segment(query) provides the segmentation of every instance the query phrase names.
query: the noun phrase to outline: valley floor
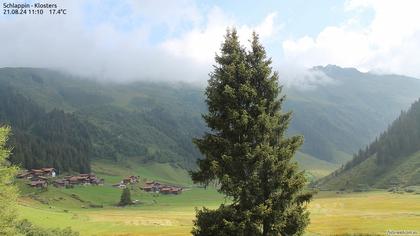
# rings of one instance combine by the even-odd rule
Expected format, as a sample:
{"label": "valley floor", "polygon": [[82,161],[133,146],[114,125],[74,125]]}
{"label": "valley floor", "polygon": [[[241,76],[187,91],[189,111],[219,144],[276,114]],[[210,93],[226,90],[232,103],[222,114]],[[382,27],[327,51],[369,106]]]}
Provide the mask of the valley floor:
{"label": "valley floor", "polygon": [[[66,208],[42,204],[32,199],[22,198],[19,205],[20,217],[29,219],[34,224],[45,227],[71,227],[85,235],[188,235],[192,227],[195,206],[215,207],[224,199],[213,189],[207,189],[194,188],[178,196],[161,196],[152,204],[146,204],[126,208],[106,207],[99,209],[87,209],[71,207]],[[311,224],[307,230],[307,235],[338,235],[348,233],[353,234],[364,233],[385,235],[387,230],[413,230],[420,234],[420,195],[410,194],[395,194],[384,192],[338,194],[330,192],[321,192],[309,206],[311,214]]]}
{"label": "valley floor", "polygon": [[[213,188],[203,188],[193,187],[187,172],[168,164],[149,164],[128,163],[124,165],[117,165],[105,162],[94,162],[93,171],[101,178],[105,179],[105,186],[78,186],[69,189],[49,187],[47,191],[28,188],[23,182],[20,183],[21,197],[19,203],[19,210],[20,218],[27,219],[36,225],[48,228],[61,228],[70,227],[84,235],[138,235],[143,236],[170,235],[174,236],[183,235],[189,235],[192,228],[192,222],[195,216],[195,208],[205,206],[209,208],[215,208],[227,200]],[[336,194],[336,192],[319,192],[309,206],[311,217],[311,223],[307,230],[307,236],[322,235],[362,234],[374,234],[385,235],[387,230],[414,230],[420,236],[420,194],[409,193],[399,194],[382,191],[373,192]],[[115,206],[121,196],[121,190],[112,186],[124,177],[132,174],[141,176],[143,180],[157,180],[163,182],[183,185],[186,189],[181,195],[164,195],[144,192],[140,189],[141,183],[132,187],[131,194],[133,200],[138,200],[140,204],[123,208]]]}

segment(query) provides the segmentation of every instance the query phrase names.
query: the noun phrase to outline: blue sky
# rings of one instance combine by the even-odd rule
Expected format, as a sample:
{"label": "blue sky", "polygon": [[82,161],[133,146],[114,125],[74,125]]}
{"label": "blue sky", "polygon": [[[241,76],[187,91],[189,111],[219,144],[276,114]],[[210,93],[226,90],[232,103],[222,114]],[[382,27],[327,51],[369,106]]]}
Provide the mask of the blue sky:
{"label": "blue sky", "polygon": [[175,0],[171,1],[157,0],[94,0],[90,1],[76,0],[69,1],[58,0],[59,7],[68,9],[67,16],[0,16],[0,29],[3,33],[0,41],[5,51],[0,57],[0,66],[28,66],[57,68],[86,76],[102,78],[127,80],[134,79],[149,79],[205,81],[214,61],[214,55],[218,50],[227,27],[235,26],[238,30],[242,43],[246,46],[252,31],[259,33],[262,41],[273,60],[273,67],[283,73],[285,77],[298,77],[302,75],[296,72],[318,65],[335,64],[345,67],[355,67],[363,71],[374,71],[378,73],[397,73],[420,77],[420,70],[417,65],[420,64],[420,17],[416,9],[420,9],[420,2],[413,0],[390,1],[386,0],[378,0],[306,1],[302,0],[288,1],[269,1]]}
{"label": "blue sky", "polygon": [[[224,1],[220,0],[214,1],[207,0],[205,1],[182,1],[186,4],[190,4],[194,6],[200,15],[205,15],[215,7],[219,8],[228,16],[241,24],[250,25],[256,25],[261,21],[269,14],[274,12],[277,13],[275,23],[285,27],[280,36],[284,38],[310,36],[314,36],[327,26],[344,23],[351,14],[344,9],[345,1],[306,1],[302,0],[290,1],[280,1],[276,0],[264,1]],[[156,22],[148,17],[140,14],[135,14],[133,8],[125,1],[103,0],[98,8],[97,2],[83,2],[84,19],[87,26],[93,27],[105,23],[113,23],[117,29],[124,31],[129,31],[143,26],[153,25],[149,39],[152,44],[160,43],[170,36],[178,36],[193,28],[193,23],[187,19],[174,19],[174,21],[178,21],[175,29],[171,29],[165,22]],[[363,18],[368,20],[371,16],[372,11],[364,11]],[[108,15],[117,15],[120,19],[110,19]],[[124,20],[131,14],[136,15],[129,20]]]}

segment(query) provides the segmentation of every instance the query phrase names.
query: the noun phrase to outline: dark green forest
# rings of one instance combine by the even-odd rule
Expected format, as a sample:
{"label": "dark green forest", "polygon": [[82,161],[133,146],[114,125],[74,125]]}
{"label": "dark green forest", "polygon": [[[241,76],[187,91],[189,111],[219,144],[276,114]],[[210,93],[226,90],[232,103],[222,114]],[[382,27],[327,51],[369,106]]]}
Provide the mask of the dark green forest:
{"label": "dark green forest", "polygon": [[168,163],[190,169],[195,167],[195,161],[200,155],[190,140],[204,130],[200,115],[204,105],[196,98],[201,96],[201,90],[167,85],[160,85],[143,83],[126,85],[122,84],[101,84],[91,81],[68,77],[60,73],[47,70],[31,69],[3,69],[0,73],[0,88],[4,90],[0,104],[0,124],[10,124],[13,130],[13,136],[10,145],[15,147],[11,160],[25,168],[34,168],[46,166],[53,166],[63,171],[86,172],[90,170],[89,160],[104,159],[121,162],[127,159],[133,159],[140,162],[155,162]]}
{"label": "dark green forest", "polygon": [[90,171],[90,164],[89,159],[92,152],[92,146],[90,138],[85,125],[77,119],[74,115],[55,109],[47,113],[40,107],[9,87],[0,87],[0,123],[9,125],[13,128],[12,135],[9,142],[9,146],[13,147],[13,153],[11,161],[20,165],[25,168],[36,168],[53,166],[60,171],[75,171],[85,173]]}

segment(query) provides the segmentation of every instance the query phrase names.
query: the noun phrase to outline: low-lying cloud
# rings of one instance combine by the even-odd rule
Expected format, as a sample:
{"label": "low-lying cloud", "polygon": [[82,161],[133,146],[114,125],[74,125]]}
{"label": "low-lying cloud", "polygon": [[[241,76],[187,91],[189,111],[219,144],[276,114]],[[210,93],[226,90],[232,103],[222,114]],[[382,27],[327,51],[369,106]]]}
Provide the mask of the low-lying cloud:
{"label": "low-lying cloud", "polygon": [[[104,80],[124,81],[137,80],[157,80],[198,82],[205,83],[211,70],[215,55],[219,50],[227,27],[236,26],[243,45],[247,46],[253,29],[260,34],[262,42],[267,47],[268,55],[273,57],[273,67],[280,72],[281,77],[286,85],[310,89],[322,84],[331,83],[331,79],[319,72],[306,69],[319,65],[334,64],[346,67],[355,67],[363,71],[371,70],[389,73],[397,73],[420,77],[420,19],[418,1],[362,1],[352,0],[346,1],[346,10],[353,15],[343,24],[327,26],[316,35],[292,37],[283,32],[287,23],[279,22],[278,17],[283,12],[270,12],[254,24],[243,24],[217,6],[209,6],[205,9],[198,7],[194,0],[165,1],[127,0],[108,2],[99,0],[87,1],[78,0],[66,1],[57,1],[59,7],[68,8],[68,14],[63,16],[34,15],[0,16],[1,46],[0,67],[43,67],[63,70],[77,75]],[[366,25],[359,24],[358,18],[367,8],[374,11],[373,19]]]}
{"label": "low-lying cloud", "polygon": [[[110,6],[103,6],[101,1],[93,1],[88,3],[81,1],[61,1],[58,5],[68,9],[68,14],[64,16],[31,15],[19,16],[8,16],[0,18],[0,27],[2,34],[0,41],[2,52],[0,59],[0,67],[42,67],[58,69],[78,75],[104,80],[128,81],[135,80],[206,81],[210,72],[215,54],[219,49],[227,27],[237,25],[240,36],[246,42],[250,38],[252,30],[257,30],[263,39],[273,35],[276,28],[273,23],[275,13],[268,15],[260,24],[253,26],[236,24],[234,19],[225,15],[222,10],[216,7],[211,8],[206,15],[200,15],[193,1],[177,1],[176,4],[169,3],[171,10],[162,12],[160,7],[164,2],[138,1],[125,0]],[[182,30],[183,24],[191,24],[190,30]],[[155,43],[150,37],[163,37]],[[123,9],[130,9],[124,14],[119,13]],[[160,27],[166,28],[160,32],[152,32],[160,29]]]}

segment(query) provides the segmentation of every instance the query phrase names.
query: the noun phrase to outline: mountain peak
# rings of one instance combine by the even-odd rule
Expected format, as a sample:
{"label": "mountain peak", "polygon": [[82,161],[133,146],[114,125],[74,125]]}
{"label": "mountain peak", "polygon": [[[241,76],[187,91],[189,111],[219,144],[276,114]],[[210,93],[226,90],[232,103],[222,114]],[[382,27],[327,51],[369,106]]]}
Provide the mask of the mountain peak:
{"label": "mountain peak", "polygon": [[313,70],[322,71],[326,73],[342,72],[353,73],[364,73],[353,67],[341,67],[333,64],[329,64],[325,66],[319,65],[320,66],[315,66],[311,69]]}

